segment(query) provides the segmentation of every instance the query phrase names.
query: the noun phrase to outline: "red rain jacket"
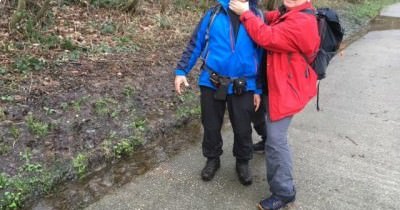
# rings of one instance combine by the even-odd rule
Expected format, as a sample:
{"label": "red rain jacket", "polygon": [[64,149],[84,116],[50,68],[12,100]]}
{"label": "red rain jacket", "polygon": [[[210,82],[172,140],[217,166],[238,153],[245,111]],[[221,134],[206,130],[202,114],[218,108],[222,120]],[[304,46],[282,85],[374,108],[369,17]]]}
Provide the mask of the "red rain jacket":
{"label": "red rain jacket", "polygon": [[305,55],[308,60],[312,60],[318,50],[320,42],[316,17],[300,11],[308,8],[313,9],[312,4],[308,2],[289,10],[285,14],[281,15],[279,11],[268,12],[265,16],[269,24],[267,25],[250,11],[243,13],[240,18],[252,39],[258,44],[267,50],[267,64],[266,69],[270,120],[275,121],[293,115],[301,111],[316,94],[317,76],[313,69],[307,62],[304,57]]}

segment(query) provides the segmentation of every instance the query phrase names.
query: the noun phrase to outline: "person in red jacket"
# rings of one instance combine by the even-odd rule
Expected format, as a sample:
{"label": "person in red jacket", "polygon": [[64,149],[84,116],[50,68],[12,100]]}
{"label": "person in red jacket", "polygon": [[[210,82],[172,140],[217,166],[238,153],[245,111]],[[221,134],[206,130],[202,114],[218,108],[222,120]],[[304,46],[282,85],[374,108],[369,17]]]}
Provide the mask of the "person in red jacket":
{"label": "person in red jacket", "polygon": [[266,78],[267,82],[267,104],[266,109],[267,139],[265,147],[267,171],[267,179],[272,195],[259,203],[259,208],[263,210],[268,209],[280,209],[295,200],[296,193],[293,180],[292,165],[292,159],[287,137],[289,126],[294,115],[300,112],[316,94],[317,90],[317,75],[306,60],[313,60],[319,48],[320,41],[316,17],[302,11],[307,10],[314,10],[310,0],[283,0],[283,4],[279,9],[265,14],[268,25],[263,21],[252,13],[248,8],[248,2],[244,0],[230,0],[230,9],[240,16],[240,20],[244,25],[250,36],[256,43],[267,50]]}

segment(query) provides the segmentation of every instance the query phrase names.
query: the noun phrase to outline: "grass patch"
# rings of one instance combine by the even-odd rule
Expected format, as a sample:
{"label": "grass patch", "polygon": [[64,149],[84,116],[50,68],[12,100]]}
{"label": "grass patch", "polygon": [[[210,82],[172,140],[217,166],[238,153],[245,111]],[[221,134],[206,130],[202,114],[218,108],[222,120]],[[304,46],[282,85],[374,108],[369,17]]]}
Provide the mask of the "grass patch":
{"label": "grass patch", "polygon": [[81,178],[86,174],[88,166],[88,157],[85,155],[81,153],[80,152],[72,161],[72,163],[73,167],[79,178]]}
{"label": "grass patch", "polygon": [[0,75],[5,75],[7,73],[7,69],[4,67],[0,66]]}
{"label": "grass patch", "polygon": [[19,169],[23,171],[24,172],[28,172],[28,173],[32,172],[35,173],[39,173],[43,171],[42,169],[42,165],[37,163],[32,163],[31,158],[32,154],[27,150],[24,151],[26,152],[20,152],[20,154],[21,160],[25,161],[24,165]]}
{"label": "grass patch", "polygon": [[22,193],[20,192],[15,192],[5,191],[0,201],[1,203],[1,209],[17,209],[21,207],[22,207]]}
{"label": "grass patch", "polygon": [[132,95],[133,97],[134,92],[134,88],[133,88],[129,86],[125,86],[123,90],[123,95],[127,98],[129,99]]}
{"label": "grass patch", "polygon": [[[109,98],[103,98],[105,99],[100,99],[95,102],[94,105],[94,110],[96,114],[102,116],[106,116],[108,115],[114,118],[115,117],[117,116],[119,112],[118,107],[118,102],[113,99]],[[117,109],[112,108],[114,107],[117,107]]]}
{"label": "grass patch", "polygon": [[106,22],[101,25],[100,33],[103,35],[112,35],[116,33],[117,29],[117,28],[116,24],[110,21]]}
{"label": "grass patch", "polygon": [[26,150],[26,151],[20,153],[20,159],[25,163],[17,169],[18,173],[11,177],[4,173],[0,174],[0,209],[19,209],[23,207],[23,203],[25,199],[29,196],[33,194],[39,195],[50,192],[54,185],[56,177],[55,174],[52,174],[47,170],[39,163],[32,161],[30,151]]}
{"label": "grass patch", "polygon": [[8,176],[4,173],[1,173],[0,176],[0,190],[5,189],[9,184]]}
{"label": "grass patch", "polygon": [[[10,152],[11,151],[11,147],[6,143],[2,141],[0,141],[0,156],[4,155]],[[0,181],[1,182],[1,179]],[[1,183],[0,184],[1,186]]]}
{"label": "grass patch", "polygon": [[41,120],[34,119],[32,115],[29,115],[27,118],[27,125],[30,132],[35,135],[40,137],[44,137],[48,134],[50,127],[47,123],[43,122],[39,121]]}
{"label": "grass patch", "polygon": [[44,59],[38,58],[31,56],[22,56],[18,58],[17,58],[14,63],[13,66],[15,69],[22,73],[27,73],[31,71],[37,71],[41,70],[45,68],[46,62]]}
{"label": "grass patch", "polygon": [[14,100],[14,96],[8,95],[2,95],[1,97],[0,95],[0,100],[6,102],[13,102]]}
{"label": "grass patch", "polygon": [[[74,110],[78,112],[80,111],[83,104],[87,101],[88,97],[87,96],[83,96],[85,97],[82,97],[77,100],[73,100],[70,104]],[[63,109],[64,110],[68,107],[68,103],[62,103],[61,106]]]}
{"label": "grass patch", "polygon": [[4,112],[4,109],[0,107],[0,121],[2,121],[6,119],[6,116]]}
{"label": "grass patch", "polygon": [[60,45],[62,49],[72,51],[78,49],[79,47],[75,45],[71,39],[67,38],[62,40]]}
{"label": "grass patch", "polygon": [[200,104],[198,97],[193,91],[189,91],[184,94],[180,96],[179,97],[182,104],[178,106],[178,108],[176,112],[176,115],[180,118],[184,118],[192,116],[196,116],[200,115],[201,111]]}
{"label": "grass patch", "polygon": [[128,156],[137,148],[137,146],[141,145],[142,143],[140,140],[139,134],[138,136],[130,136],[132,137],[122,139],[113,146],[113,151],[116,158],[119,159],[123,157]]}
{"label": "grass patch", "polygon": [[352,4],[349,8],[352,15],[356,18],[371,18],[377,16],[383,7],[394,3],[399,2],[399,0],[365,0],[365,1],[359,4]]}
{"label": "grass patch", "polygon": [[18,140],[21,135],[21,132],[19,128],[14,125],[10,127],[10,131],[12,136],[15,140]]}

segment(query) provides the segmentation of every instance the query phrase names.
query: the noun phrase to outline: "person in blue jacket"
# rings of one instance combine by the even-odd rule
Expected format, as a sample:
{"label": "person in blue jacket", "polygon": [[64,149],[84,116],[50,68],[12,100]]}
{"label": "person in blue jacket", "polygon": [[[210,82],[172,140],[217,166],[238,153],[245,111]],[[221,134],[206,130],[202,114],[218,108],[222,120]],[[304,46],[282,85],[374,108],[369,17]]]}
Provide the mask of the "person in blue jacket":
{"label": "person in blue jacket", "polygon": [[[204,181],[211,180],[220,166],[220,157],[223,152],[222,147],[223,143],[221,132],[225,110],[227,106],[234,134],[233,154],[236,159],[236,170],[240,182],[244,185],[249,185],[253,182],[249,164],[253,153],[251,120],[260,105],[260,98],[261,90],[256,83],[262,49],[253,42],[240,22],[239,17],[228,8],[229,0],[218,0],[219,5],[208,10],[198,24],[175,70],[175,88],[178,94],[182,94],[183,86],[189,86],[186,76],[194,66],[199,57],[203,62],[198,81],[200,87],[201,119],[204,131],[202,146],[203,155],[207,158],[205,166],[201,172],[201,176]],[[257,9],[257,0],[249,0],[250,8],[256,14],[260,15]]]}

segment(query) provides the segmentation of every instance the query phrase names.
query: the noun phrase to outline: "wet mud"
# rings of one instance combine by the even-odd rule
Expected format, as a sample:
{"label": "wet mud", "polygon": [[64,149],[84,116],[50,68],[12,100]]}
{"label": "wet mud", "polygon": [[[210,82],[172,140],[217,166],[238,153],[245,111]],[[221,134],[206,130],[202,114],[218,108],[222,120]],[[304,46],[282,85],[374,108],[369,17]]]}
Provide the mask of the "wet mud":
{"label": "wet mud", "polygon": [[186,122],[184,126],[169,134],[158,134],[153,137],[153,141],[137,151],[130,157],[125,159],[118,163],[99,166],[94,173],[84,179],[63,185],[56,193],[49,195],[38,202],[31,201],[28,205],[30,209],[40,210],[47,209],[69,210],[70,209],[80,209],[97,200],[115,188],[127,183],[136,177],[155,167],[159,164],[169,159],[179,152],[191,146],[200,140],[201,132],[200,123],[196,120]]}

